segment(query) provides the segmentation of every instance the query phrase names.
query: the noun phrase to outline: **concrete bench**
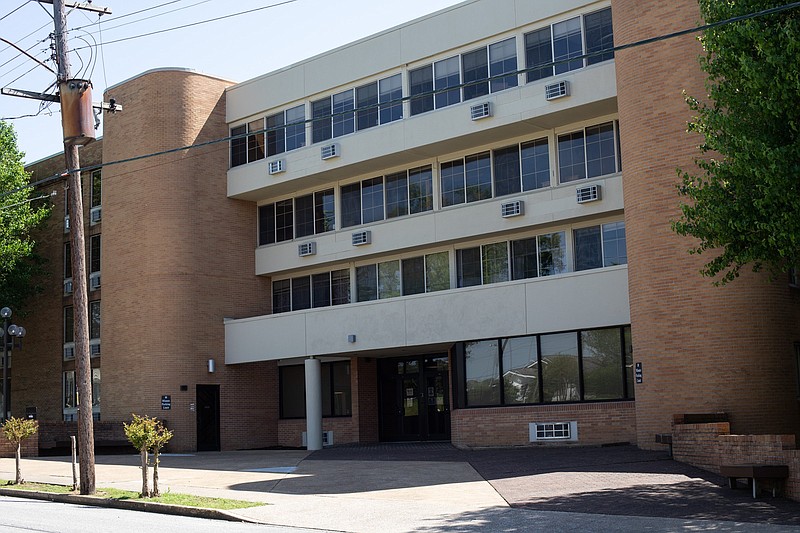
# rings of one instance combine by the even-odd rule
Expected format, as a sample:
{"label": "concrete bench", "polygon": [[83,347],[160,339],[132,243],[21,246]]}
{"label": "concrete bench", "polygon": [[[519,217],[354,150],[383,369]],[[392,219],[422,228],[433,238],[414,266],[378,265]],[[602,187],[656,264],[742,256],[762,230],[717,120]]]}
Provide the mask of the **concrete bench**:
{"label": "concrete bench", "polygon": [[748,479],[748,487],[752,487],[753,498],[757,498],[759,491],[759,484],[768,481],[771,486],[773,498],[777,495],[778,491],[782,489],[786,479],[789,475],[789,470],[787,465],[720,465],[720,475],[729,478],[729,487],[736,490],[738,479]]}

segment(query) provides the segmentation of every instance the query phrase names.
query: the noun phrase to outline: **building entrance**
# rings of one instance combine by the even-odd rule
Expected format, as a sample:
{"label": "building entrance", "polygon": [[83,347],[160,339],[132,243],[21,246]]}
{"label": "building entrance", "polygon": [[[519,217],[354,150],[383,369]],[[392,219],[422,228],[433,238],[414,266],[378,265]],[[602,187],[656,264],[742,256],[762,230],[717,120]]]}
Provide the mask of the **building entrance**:
{"label": "building entrance", "polygon": [[380,440],[385,441],[407,441],[450,440],[449,371],[447,354],[385,359],[379,359],[380,431]]}

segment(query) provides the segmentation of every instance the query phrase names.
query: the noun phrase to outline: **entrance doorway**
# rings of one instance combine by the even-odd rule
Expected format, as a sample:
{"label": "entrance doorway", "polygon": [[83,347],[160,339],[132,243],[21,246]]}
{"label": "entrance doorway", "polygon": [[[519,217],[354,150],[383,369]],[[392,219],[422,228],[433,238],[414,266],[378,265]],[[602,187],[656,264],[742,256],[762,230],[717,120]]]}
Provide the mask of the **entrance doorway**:
{"label": "entrance doorway", "polygon": [[219,412],[220,390],[219,385],[198,385],[196,387],[197,432],[197,451],[220,451],[220,421]]}
{"label": "entrance doorway", "polygon": [[425,356],[385,359],[379,359],[380,429],[380,440],[385,441],[411,441],[450,440],[449,373],[447,354]]}

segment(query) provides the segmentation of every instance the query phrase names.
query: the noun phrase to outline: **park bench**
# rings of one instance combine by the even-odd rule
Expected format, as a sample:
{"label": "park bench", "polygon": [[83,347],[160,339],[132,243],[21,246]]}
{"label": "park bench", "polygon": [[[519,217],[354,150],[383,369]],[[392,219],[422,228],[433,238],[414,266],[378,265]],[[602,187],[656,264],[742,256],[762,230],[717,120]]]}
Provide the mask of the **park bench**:
{"label": "park bench", "polygon": [[752,488],[753,498],[757,498],[765,481],[771,487],[773,498],[782,489],[786,479],[789,475],[789,470],[787,465],[758,465],[747,464],[743,465],[720,465],[720,475],[728,478],[730,488],[738,489],[738,479],[748,479],[748,488]]}

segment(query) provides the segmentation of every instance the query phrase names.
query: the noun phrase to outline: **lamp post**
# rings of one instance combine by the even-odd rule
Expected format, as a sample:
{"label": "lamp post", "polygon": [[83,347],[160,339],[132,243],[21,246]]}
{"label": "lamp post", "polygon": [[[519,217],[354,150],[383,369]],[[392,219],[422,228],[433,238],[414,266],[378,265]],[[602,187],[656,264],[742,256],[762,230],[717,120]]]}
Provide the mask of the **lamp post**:
{"label": "lamp post", "polygon": [[8,373],[9,353],[13,346],[13,341],[15,337],[20,339],[25,336],[26,331],[24,327],[18,326],[14,324],[9,324],[12,313],[10,307],[3,307],[0,311],[0,317],[3,321],[3,326],[0,330],[0,336],[3,340],[3,386],[2,409],[2,420],[6,420],[10,413],[10,394],[8,379]]}

